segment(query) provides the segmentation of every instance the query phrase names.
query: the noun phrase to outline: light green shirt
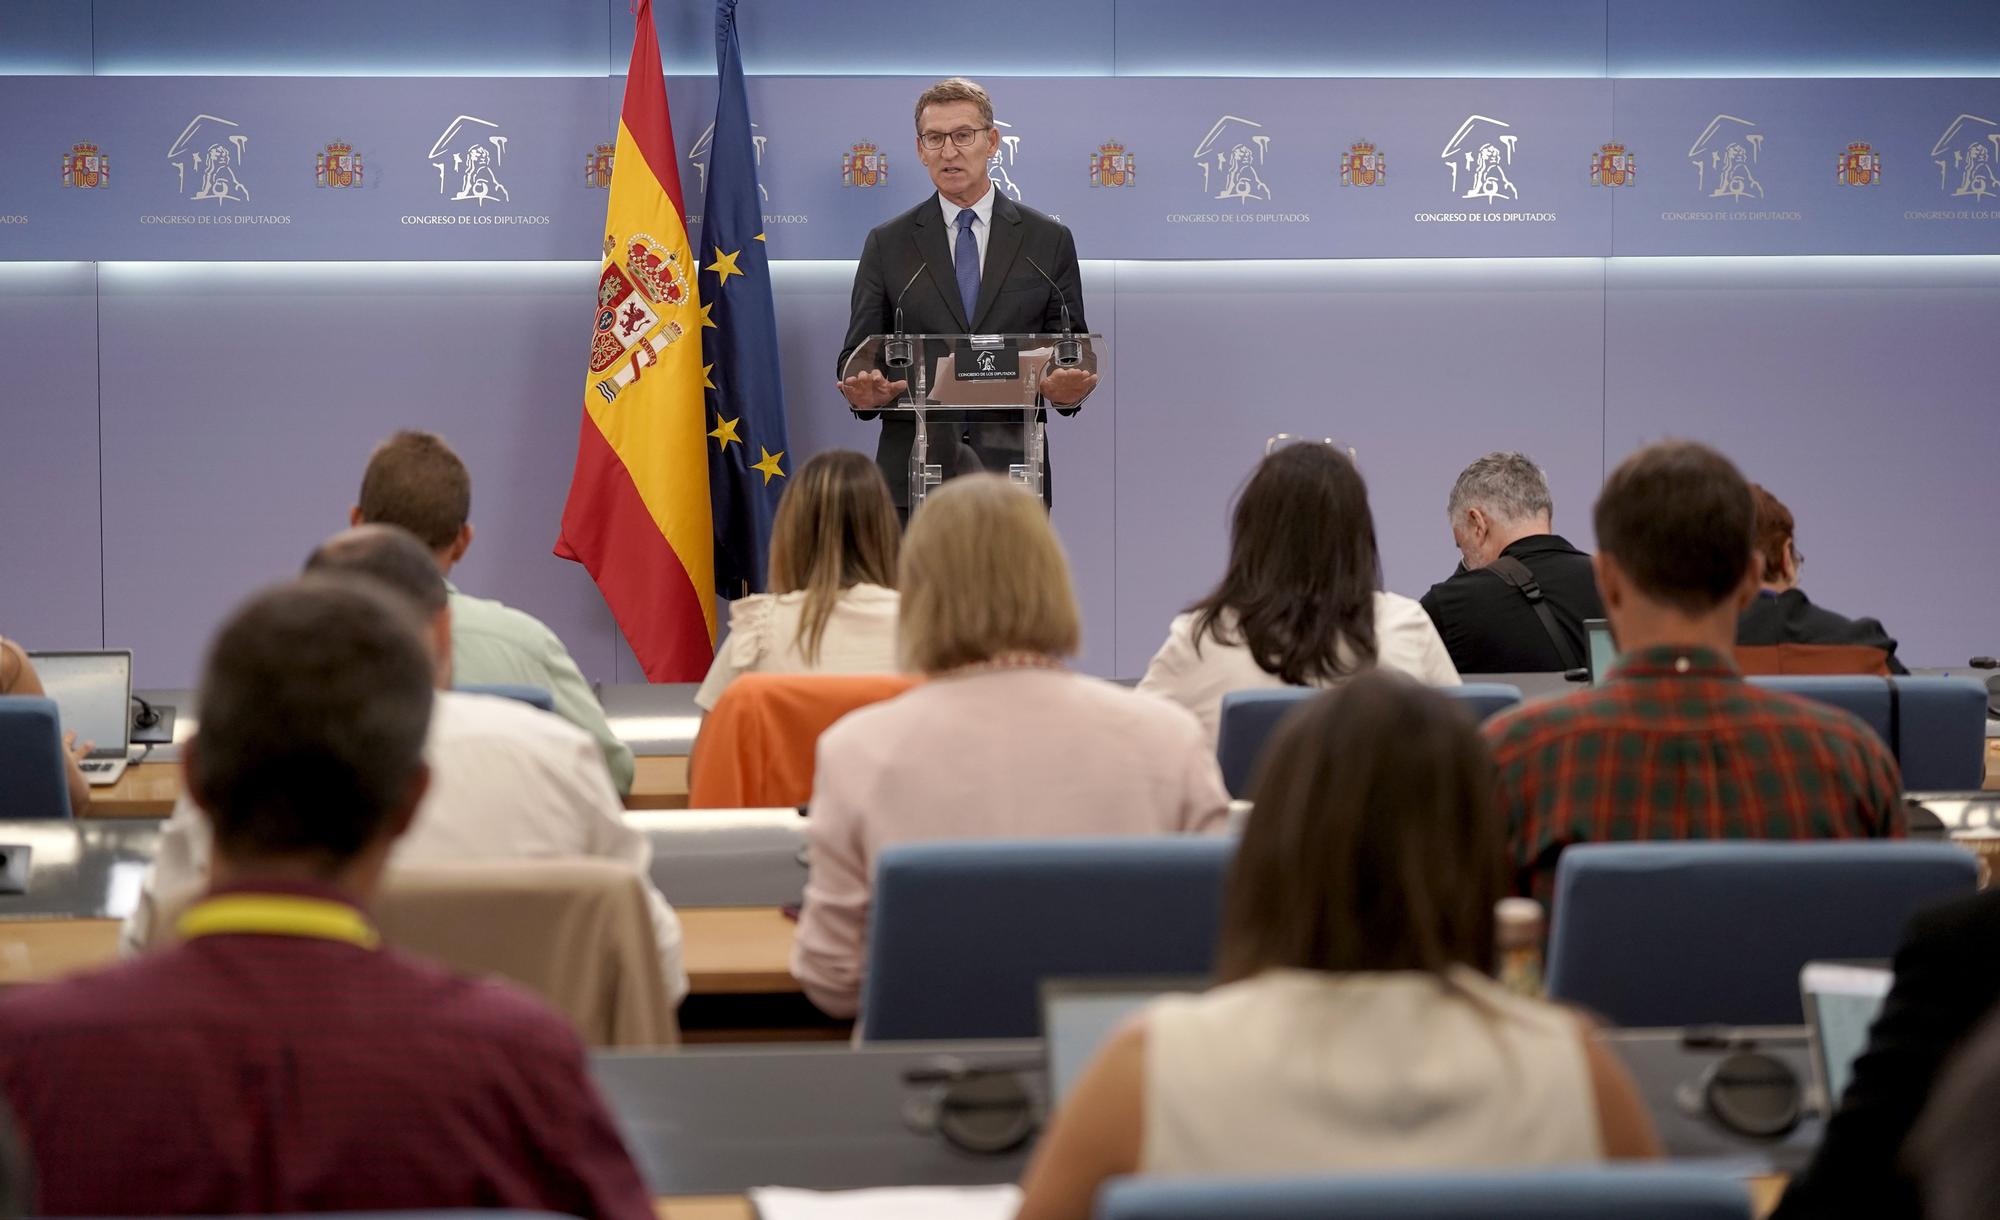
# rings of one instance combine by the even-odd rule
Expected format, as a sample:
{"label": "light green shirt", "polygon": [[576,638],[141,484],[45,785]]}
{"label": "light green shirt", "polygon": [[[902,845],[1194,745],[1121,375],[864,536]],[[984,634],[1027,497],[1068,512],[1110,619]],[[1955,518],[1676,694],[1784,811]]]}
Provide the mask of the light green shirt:
{"label": "light green shirt", "polygon": [[448,581],[453,640],[453,680],[456,685],[516,684],[540,687],[552,693],[555,712],[589,733],[598,742],[614,785],[621,795],[629,793],[635,776],[632,750],[612,732],[597,696],[560,640],[547,626],[532,616],[494,600],[467,596]]}

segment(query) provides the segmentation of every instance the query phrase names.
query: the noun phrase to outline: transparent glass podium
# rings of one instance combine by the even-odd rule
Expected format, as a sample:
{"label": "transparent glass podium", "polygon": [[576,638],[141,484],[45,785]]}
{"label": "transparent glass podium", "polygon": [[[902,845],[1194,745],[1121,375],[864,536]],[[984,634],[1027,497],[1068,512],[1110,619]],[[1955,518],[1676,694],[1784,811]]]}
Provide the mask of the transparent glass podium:
{"label": "transparent glass podium", "polygon": [[[860,418],[904,419],[914,424],[909,466],[909,507],[912,515],[945,477],[939,450],[956,448],[963,423],[1010,425],[1020,430],[1020,461],[1008,464],[1008,478],[1037,498],[1044,494],[1046,408],[1039,392],[1044,376],[1060,368],[1096,373],[1103,348],[1100,334],[882,334],[871,336],[853,351],[840,373],[843,379],[877,369],[891,382],[907,383],[898,400],[880,408],[852,408]],[[1078,408],[1060,408],[1071,415]]]}

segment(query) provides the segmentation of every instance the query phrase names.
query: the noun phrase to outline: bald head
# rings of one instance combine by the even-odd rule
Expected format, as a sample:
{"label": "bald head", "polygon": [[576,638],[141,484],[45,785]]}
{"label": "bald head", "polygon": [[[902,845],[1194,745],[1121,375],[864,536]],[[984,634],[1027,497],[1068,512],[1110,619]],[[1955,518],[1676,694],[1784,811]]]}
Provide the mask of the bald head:
{"label": "bald head", "polygon": [[451,636],[448,593],[445,579],[430,551],[410,531],[388,524],[363,524],[334,535],[314,550],[306,562],[305,572],[337,579],[361,580],[393,593],[430,623],[430,643],[439,686],[450,685]]}

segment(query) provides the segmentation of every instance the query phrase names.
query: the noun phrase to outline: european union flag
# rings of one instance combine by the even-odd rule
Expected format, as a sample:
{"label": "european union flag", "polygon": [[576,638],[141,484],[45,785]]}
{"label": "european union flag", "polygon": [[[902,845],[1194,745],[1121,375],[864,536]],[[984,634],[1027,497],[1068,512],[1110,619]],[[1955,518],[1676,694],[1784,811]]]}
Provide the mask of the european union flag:
{"label": "european union flag", "polygon": [[769,539],[775,508],[791,469],[772,290],[765,244],[757,163],[735,19],[736,0],[718,0],[715,23],[719,80],[717,110],[709,144],[702,214],[700,295],[704,305],[702,343],[707,376],[706,397],[717,592],[730,598],[764,590]]}

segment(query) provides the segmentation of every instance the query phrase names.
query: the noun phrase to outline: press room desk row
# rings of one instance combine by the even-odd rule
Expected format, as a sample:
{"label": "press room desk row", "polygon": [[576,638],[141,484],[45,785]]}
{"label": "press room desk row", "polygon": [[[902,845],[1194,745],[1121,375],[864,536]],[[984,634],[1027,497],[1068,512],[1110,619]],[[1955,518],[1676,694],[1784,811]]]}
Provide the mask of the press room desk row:
{"label": "press room desk row", "polygon": [[[758,1220],[756,1211],[748,1196],[706,1196],[657,1199],[654,1210],[659,1220]],[[1773,1211],[1787,1181],[1783,1175],[1760,1175],[1746,1180],[1751,1196],[1753,1215],[1761,1220]]]}
{"label": "press room desk row", "polygon": [[[684,934],[683,954],[693,996],[797,995],[799,987],[788,970],[795,923],[776,908],[687,908],[678,911]],[[117,959],[118,919],[47,919],[0,920],[0,985],[45,981],[79,970],[109,964]]]}
{"label": "press room desk row", "polygon": [[[163,817],[170,814],[181,792],[181,770],[179,762],[145,761],[129,767],[117,783],[93,790],[91,803],[82,817]],[[688,791],[688,757],[678,756],[635,756],[635,776],[632,790],[625,799],[626,808],[634,810],[670,810],[687,808]]]}
{"label": "press room desk row", "polygon": [[[635,755],[635,781],[625,803],[628,810],[680,809],[687,808],[687,762],[702,714],[693,701],[697,684],[635,684],[602,685],[598,692],[613,732],[630,746]],[[183,689],[148,689],[135,692],[152,704],[175,709],[174,742],[155,745],[142,761],[130,767],[117,784],[95,789],[87,817],[162,817],[170,813],[180,793],[179,747],[197,728],[195,692]]]}

